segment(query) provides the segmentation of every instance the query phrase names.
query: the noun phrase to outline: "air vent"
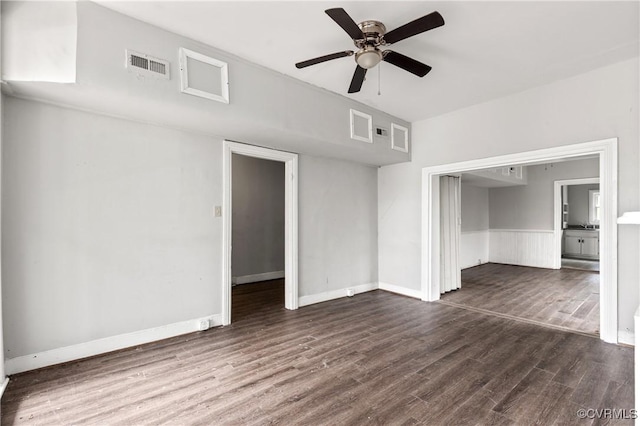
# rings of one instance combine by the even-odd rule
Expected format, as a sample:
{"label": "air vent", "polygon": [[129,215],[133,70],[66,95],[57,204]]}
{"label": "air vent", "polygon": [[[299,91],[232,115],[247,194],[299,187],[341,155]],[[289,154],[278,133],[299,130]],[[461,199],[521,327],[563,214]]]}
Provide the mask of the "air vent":
{"label": "air vent", "polygon": [[130,71],[134,71],[139,75],[152,76],[164,79],[169,79],[169,62],[164,60],[152,57],[148,55],[133,51],[127,50],[126,55],[127,59],[126,66]]}
{"label": "air vent", "polygon": [[149,61],[146,59],[136,55],[132,54],[130,57],[130,64],[135,67],[142,68],[146,70],[149,68]]}
{"label": "air vent", "polygon": [[150,62],[149,60],[149,70],[158,73],[165,75],[166,73],[166,65],[163,63],[151,60]]}

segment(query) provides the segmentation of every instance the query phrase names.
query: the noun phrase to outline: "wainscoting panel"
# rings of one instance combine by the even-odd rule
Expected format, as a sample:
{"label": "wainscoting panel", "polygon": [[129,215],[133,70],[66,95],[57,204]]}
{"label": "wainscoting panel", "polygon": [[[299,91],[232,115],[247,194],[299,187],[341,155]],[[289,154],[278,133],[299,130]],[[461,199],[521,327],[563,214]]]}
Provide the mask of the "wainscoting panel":
{"label": "wainscoting panel", "polygon": [[554,234],[552,230],[537,230],[491,229],[489,233],[489,262],[526,266],[546,268],[554,268]]}
{"label": "wainscoting panel", "polygon": [[464,269],[489,262],[489,230],[483,230],[481,231],[465,231],[461,232],[460,249],[460,265],[461,269]]}

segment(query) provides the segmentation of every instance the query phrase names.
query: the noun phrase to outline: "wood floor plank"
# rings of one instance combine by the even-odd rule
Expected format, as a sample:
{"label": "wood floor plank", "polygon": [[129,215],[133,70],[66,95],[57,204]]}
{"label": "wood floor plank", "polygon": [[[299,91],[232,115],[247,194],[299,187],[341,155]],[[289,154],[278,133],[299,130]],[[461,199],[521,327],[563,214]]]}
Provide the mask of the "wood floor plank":
{"label": "wood floor plank", "polygon": [[621,384],[614,381],[610,381],[604,393],[602,402],[600,404],[599,409],[612,409],[612,413],[608,419],[606,415],[595,419],[593,425],[618,424],[626,424],[630,425],[634,423],[632,419],[633,415],[629,408],[633,406],[634,402],[632,398],[632,385],[628,384]]}
{"label": "wood floor plank", "polygon": [[191,334],[70,363],[12,376],[2,400],[2,424],[90,425],[153,424],[183,425],[236,424],[436,424],[579,424],[576,414],[577,408],[629,408],[633,401],[633,348],[610,345],[593,338],[436,303],[430,303],[377,291],[288,311],[283,308],[283,284],[280,279],[255,287],[244,285],[233,288],[233,325]]}
{"label": "wood floor plank", "polygon": [[508,364],[502,366],[502,371],[493,374],[493,378],[488,381],[484,388],[490,392],[491,396],[494,400],[499,401],[506,397],[535,367],[537,360],[529,357],[524,354],[513,358]]}
{"label": "wood floor plank", "polygon": [[591,363],[589,368],[585,373],[573,392],[571,399],[574,403],[587,407],[599,407],[600,403],[603,398],[607,388],[606,386],[609,382],[609,379],[606,370],[596,363]]}
{"label": "wood floor plank", "polygon": [[465,402],[457,408],[453,409],[451,413],[442,420],[442,424],[451,425],[469,425],[484,424],[484,419],[489,417],[496,402],[492,397],[491,393],[483,389],[476,392]]}
{"label": "wood floor plank", "polygon": [[495,411],[514,419],[523,418],[529,419],[537,417],[539,411],[536,402],[553,377],[553,375],[541,369],[533,368],[529,372],[503,399],[499,401],[493,409]]}
{"label": "wood floor plank", "polygon": [[538,408],[537,418],[533,424],[542,426],[552,424],[558,419],[559,415],[562,411],[562,407],[568,403],[573,389],[553,381],[550,381],[539,397],[537,406]]}

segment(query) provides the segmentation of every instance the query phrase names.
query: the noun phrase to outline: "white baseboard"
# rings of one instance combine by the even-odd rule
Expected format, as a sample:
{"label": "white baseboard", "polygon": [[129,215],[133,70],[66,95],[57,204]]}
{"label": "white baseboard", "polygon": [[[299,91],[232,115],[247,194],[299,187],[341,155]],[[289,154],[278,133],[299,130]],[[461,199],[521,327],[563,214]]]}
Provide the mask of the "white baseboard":
{"label": "white baseboard", "polygon": [[0,399],[1,399],[4,392],[9,382],[9,378],[7,377],[5,377],[3,381],[0,385]]}
{"label": "white baseboard", "polygon": [[421,290],[409,289],[388,283],[380,282],[378,286],[379,289],[382,290],[418,299],[422,300],[422,294]]}
{"label": "white baseboard", "polygon": [[299,307],[310,305],[339,298],[346,297],[348,290],[353,290],[355,295],[356,294],[362,293],[378,289],[378,282],[370,283],[359,285],[346,287],[341,289],[305,296],[299,297]]}
{"label": "white baseboard", "polygon": [[618,342],[621,343],[633,346],[635,346],[635,337],[634,332],[625,330],[619,330],[618,333]]}
{"label": "white baseboard", "polygon": [[13,374],[80,359],[143,344],[198,331],[200,321],[207,319],[211,328],[222,324],[222,318],[220,314],[195,319],[125,334],[118,335],[69,346],[4,360],[7,375]]}
{"label": "white baseboard", "polygon": [[285,271],[273,271],[273,272],[269,272],[257,274],[249,275],[242,276],[232,277],[232,284],[236,285],[239,284],[251,283],[256,282],[285,278]]}

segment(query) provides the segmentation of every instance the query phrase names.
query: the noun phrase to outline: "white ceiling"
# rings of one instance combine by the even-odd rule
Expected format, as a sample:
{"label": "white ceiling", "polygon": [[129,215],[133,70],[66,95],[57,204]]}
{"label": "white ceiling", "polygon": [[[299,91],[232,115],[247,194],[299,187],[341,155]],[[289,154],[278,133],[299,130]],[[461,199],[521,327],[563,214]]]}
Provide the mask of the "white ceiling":
{"label": "white ceiling", "polygon": [[[99,1],[104,6],[226,51],[263,66],[351,98],[412,122],[503,96],[633,57],[639,55],[639,1],[502,2],[462,1],[437,2],[421,1],[404,2],[386,1],[329,2],[303,1],[273,2],[228,2],[208,1],[186,2],[146,1],[119,2]],[[347,90],[356,64],[351,56],[299,70],[293,66],[296,62],[334,52],[355,49],[348,35],[325,14],[324,9],[342,6],[356,22],[369,19],[381,20],[390,30],[437,9],[447,22],[444,26],[394,44],[392,49],[430,65],[434,69],[422,79],[385,62],[381,67],[381,95],[377,95],[378,71],[371,69],[360,93],[348,95]]]}

